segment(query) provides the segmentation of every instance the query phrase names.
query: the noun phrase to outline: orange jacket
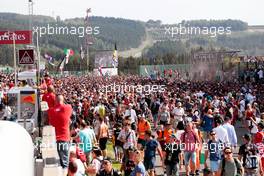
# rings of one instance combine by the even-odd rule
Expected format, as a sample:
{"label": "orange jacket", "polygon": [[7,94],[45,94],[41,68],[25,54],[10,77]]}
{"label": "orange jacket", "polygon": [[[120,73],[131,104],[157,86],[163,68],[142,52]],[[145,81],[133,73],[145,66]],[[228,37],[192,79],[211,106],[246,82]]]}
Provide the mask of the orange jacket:
{"label": "orange jacket", "polygon": [[149,130],[151,130],[151,128],[150,123],[146,120],[145,119],[143,120],[138,122],[138,131],[137,129],[139,136],[138,138],[141,139],[143,139],[144,141],[145,137],[145,132]]}

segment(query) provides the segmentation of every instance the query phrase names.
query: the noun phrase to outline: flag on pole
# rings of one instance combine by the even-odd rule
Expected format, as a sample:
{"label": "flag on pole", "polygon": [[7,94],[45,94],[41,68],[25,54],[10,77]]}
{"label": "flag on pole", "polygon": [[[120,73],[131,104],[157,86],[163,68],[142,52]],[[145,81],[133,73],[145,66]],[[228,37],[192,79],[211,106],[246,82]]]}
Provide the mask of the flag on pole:
{"label": "flag on pole", "polygon": [[82,47],[81,45],[80,52],[81,59],[84,59],[85,55],[84,57],[84,52]]}
{"label": "flag on pole", "polygon": [[65,65],[66,59],[66,55],[60,63],[59,66],[59,70],[62,71],[63,71]]}
{"label": "flag on pole", "polygon": [[118,57],[117,46],[115,42],[115,47],[112,58],[112,65],[115,67],[119,66],[118,65]]}
{"label": "flag on pole", "polygon": [[49,61],[52,61],[53,57],[52,59],[52,55],[51,57],[50,55],[46,53],[45,55],[44,53],[44,58]]}
{"label": "flag on pole", "polygon": [[46,53],[45,55],[44,53],[44,58],[47,60],[50,65],[55,66],[55,64],[51,62],[53,61],[53,57]]}
{"label": "flag on pole", "polygon": [[74,51],[70,49],[64,49],[64,54],[66,55],[65,59],[66,57],[65,64],[68,64],[69,61],[69,57],[74,55]]}

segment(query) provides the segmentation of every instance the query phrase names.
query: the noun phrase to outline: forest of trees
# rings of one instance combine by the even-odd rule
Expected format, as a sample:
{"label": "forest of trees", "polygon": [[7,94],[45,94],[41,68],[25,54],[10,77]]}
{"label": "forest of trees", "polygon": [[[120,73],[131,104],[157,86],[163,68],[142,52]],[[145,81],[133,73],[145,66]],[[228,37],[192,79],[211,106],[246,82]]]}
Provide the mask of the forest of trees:
{"label": "forest of trees", "polygon": [[[122,50],[129,49],[133,47],[137,47],[145,38],[145,28],[142,22],[117,18],[93,17],[89,17],[90,26],[89,27],[93,29],[96,27],[99,32],[96,36],[95,34],[89,36],[89,42],[91,43],[90,50],[93,51],[97,50],[114,49],[115,44],[117,44],[118,50]],[[70,48],[74,50],[78,53],[81,47],[85,42],[85,37],[78,37],[81,35],[44,35],[38,39],[41,47],[42,56],[46,52],[47,52],[56,58],[61,58],[63,55],[63,48]],[[41,16],[37,15],[32,17],[32,26],[36,28],[37,27],[47,27],[48,23],[52,27],[68,27],[69,30],[71,27],[75,27],[77,29],[80,27],[85,27],[84,18],[78,18],[62,20],[58,17],[55,19],[51,17],[45,16]],[[29,30],[29,18],[27,15],[23,15],[11,13],[0,13],[0,30]],[[12,55],[5,54],[9,47],[7,46],[0,46],[0,64],[11,64],[10,60],[12,60]],[[17,47],[24,47],[21,45]]]}

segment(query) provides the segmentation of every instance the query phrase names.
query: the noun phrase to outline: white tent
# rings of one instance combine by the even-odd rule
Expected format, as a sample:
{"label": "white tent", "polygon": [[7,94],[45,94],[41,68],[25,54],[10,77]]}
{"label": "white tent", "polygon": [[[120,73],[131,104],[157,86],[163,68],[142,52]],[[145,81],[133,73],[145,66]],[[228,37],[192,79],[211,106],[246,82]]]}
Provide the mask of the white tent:
{"label": "white tent", "polygon": [[25,71],[18,73],[18,80],[34,80],[32,81],[36,82],[36,71],[32,70],[33,71]]}

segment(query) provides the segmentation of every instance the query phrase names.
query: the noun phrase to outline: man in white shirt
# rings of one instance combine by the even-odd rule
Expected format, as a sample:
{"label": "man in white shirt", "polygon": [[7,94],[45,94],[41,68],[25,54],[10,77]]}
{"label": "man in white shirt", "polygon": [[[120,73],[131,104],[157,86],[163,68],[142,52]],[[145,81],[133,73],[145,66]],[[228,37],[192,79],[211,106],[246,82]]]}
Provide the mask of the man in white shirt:
{"label": "man in white shirt", "polygon": [[137,116],[136,112],[133,108],[133,104],[129,103],[128,108],[129,109],[126,109],[125,113],[125,117],[129,116],[131,121],[131,123],[137,123]]}
{"label": "man in white shirt", "polygon": [[224,122],[223,127],[227,130],[228,138],[232,146],[232,147],[236,147],[237,145],[237,137],[235,129],[233,125],[231,125],[231,119],[229,117],[225,117],[225,124]]}
{"label": "man in white shirt", "polygon": [[228,136],[227,130],[221,125],[222,123],[220,119],[216,119],[218,120],[215,120],[215,123],[217,127],[214,128],[213,131],[216,132],[216,138],[222,141],[225,145],[230,144],[230,142]]}

